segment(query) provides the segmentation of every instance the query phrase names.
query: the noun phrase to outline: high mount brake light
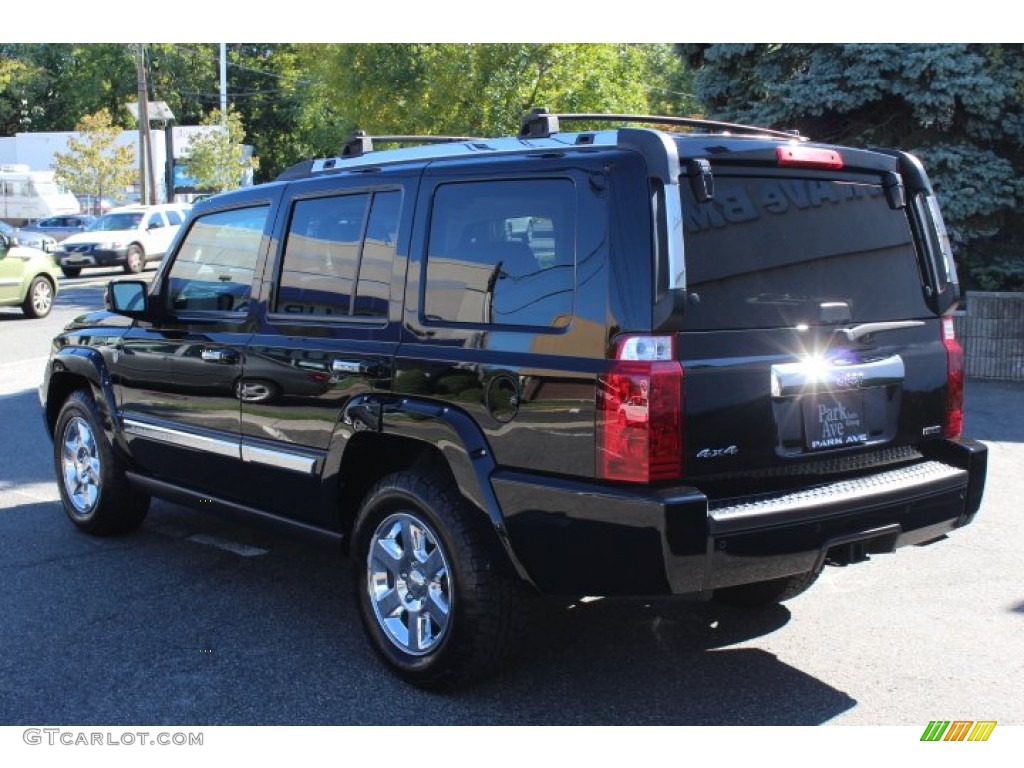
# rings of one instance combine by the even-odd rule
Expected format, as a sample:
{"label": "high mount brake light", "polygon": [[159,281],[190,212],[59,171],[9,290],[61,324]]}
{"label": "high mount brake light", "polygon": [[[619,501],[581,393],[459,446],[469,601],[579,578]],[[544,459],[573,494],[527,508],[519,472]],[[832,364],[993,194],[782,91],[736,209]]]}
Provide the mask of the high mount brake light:
{"label": "high mount brake light", "polygon": [[610,369],[598,378],[597,441],[597,475],[603,479],[638,483],[675,479],[683,475],[683,366],[673,358],[674,341],[671,336],[629,336],[619,340]]}
{"label": "high mount brake light", "polygon": [[963,424],[963,409],[965,366],[964,352],[962,347],[955,337],[954,323],[952,317],[945,317],[942,321],[942,335],[943,343],[947,353],[947,408],[944,434],[948,438],[957,438],[961,436]]}
{"label": "high mount brake light", "polygon": [[779,166],[786,167],[801,167],[831,169],[835,170],[843,168],[844,163],[840,154],[833,150],[819,148],[798,146],[777,147],[776,153]]}

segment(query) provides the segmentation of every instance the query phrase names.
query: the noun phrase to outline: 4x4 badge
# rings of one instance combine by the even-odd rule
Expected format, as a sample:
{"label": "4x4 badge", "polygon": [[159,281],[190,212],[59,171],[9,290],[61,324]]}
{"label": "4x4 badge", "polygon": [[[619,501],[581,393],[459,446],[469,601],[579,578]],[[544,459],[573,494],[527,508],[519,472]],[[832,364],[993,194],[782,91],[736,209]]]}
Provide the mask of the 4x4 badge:
{"label": "4x4 badge", "polygon": [[696,458],[704,459],[705,458],[713,458],[725,456],[734,456],[739,454],[739,450],[737,446],[731,445],[723,448],[705,448],[701,450],[696,454]]}

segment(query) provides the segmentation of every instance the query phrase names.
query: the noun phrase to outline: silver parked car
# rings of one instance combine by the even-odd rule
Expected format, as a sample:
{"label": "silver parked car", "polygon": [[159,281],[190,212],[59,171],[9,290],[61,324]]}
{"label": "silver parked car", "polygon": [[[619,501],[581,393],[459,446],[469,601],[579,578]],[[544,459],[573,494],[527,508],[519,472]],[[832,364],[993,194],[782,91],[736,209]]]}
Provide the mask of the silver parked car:
{"label": "silver parked car", "polygon": [[69,236],[85,230],[97,218],[89,214],[71,214],[69,215],[58,215],[42,219],[34,223],[19,228],[20,232],[25,233],[32,232],[50,236],[57,242],[61,242]]}
{"label": "silver parked car", "polygon": [[57,241],[51,236],[39,232],[27,231],[20,229],[16,229],[3,222],[0,222],[0,233],[7,237],[14,244],[31,248],[35,248],[46,252],[51,253],[55,250]]}

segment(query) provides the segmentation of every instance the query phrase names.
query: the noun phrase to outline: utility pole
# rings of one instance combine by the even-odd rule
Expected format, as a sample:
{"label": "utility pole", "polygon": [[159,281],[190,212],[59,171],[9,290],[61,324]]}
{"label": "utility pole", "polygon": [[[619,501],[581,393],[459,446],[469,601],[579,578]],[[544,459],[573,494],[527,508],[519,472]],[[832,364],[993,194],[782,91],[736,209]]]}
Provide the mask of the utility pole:
{"label": "utility pole", "polygon": [[227,125],[227,54],[226,43],[220,43],[220,102],[221,118],[222,124]]}
{"label": "utility pole", "polygon": [[140,201],[144,203],[148,200],[146,153],[148,126],[146,106],[147,96],[147,87],[145,75],[143,52],[143,44],[137,44],[136,49],[137,81],[137,96],[139,105],[137,119],[139,137],[138,141],[139,149],[139,173]]}
{"label": "utility pole", "polygon": [[144,44],[137,44],[137,61],[139,113],[140,177],[140,201],[145,204],[156,204],[156,188],[153,164],[148,109],[148,89],[144,58]]}

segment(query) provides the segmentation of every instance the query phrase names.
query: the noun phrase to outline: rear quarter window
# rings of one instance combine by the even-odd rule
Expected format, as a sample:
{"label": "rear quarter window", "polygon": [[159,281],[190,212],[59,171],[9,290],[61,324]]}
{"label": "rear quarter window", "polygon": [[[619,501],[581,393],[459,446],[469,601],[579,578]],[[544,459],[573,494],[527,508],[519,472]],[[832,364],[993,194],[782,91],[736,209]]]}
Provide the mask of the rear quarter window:
{"label": "rear quarter window", "polygon": [[534,179],[447,183],[439,186],[435,193],[431,217],[423,304],[426,323],[561,328],[568,326],[573,314],[575,271],[575,187],[570,179]]}

